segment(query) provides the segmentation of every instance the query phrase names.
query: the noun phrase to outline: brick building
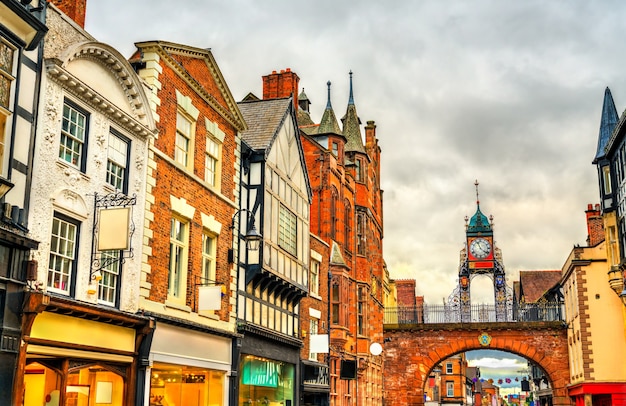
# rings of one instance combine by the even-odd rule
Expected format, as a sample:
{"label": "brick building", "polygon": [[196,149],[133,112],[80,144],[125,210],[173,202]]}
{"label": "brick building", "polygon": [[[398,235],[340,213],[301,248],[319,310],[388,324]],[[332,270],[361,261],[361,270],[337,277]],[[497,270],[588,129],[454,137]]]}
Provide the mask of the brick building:
{"label": "brick building", "polygon": [[147,189],[140,292],[138,306],[141,312],[155,320],[155,328],[140,352],[139,390],[138,403],[147,402],[141,396],[149,397],[151,403],[188,404],[228,404],[237,383],[231,376],[233,361],[232,351],[240,337],[236,330],[236,302],[237,270],[230,258],[239,205],[240,132],[247,127],[211,52],[207,50],[163,41],[136,43],[137,50],[131,61],[140,76],[151,88],[149,103],[155,117],[159,134],[150,145],[147,173]]}

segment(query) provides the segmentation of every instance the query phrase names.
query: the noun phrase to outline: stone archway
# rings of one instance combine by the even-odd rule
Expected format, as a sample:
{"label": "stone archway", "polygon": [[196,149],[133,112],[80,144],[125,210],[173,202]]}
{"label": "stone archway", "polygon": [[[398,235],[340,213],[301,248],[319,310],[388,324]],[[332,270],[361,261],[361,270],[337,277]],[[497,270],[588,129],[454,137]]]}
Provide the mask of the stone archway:
{"label": "stone archway", "polygon": [[[567,385],[569,381],[569,371],[567,337],[567,329],[559,322],[528,323],[518,322],[516,323],[488,323],[466,324],[460,323],[401,326],[385,327],[384,368],[383,397],[386,406],[420,406],[424,404],[424,386],[431,370],[442,361],[451,356],[466,351],[485,349],[506,351],[523,357],[539,365],[547,374],[553,389],[553,406],[572,406],[567,393]],[[484,333],[490,337],[489,345],[482,345],[478,338]]]}

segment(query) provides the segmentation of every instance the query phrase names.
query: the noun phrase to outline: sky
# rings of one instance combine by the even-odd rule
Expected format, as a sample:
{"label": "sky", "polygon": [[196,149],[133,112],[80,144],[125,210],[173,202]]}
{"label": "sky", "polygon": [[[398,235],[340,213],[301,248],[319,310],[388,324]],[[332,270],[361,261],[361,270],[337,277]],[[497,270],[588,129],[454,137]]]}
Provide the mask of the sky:
{"label": "sky", "polygon": [[[96,38],[117,48],[125,56],[130,56],[137,41],[162,40],[211,49],[236,101],[250,92],[262,96],[262,75],[288,68],[297,73],[310,100],[312,120],[319,122],[327,99],[326,81],[332,81],[331,101],[338,118],[344,115],[348,100],[349,72],[353,72],[354,98],[361,121],[375,120],[382,154],[381,184],[384,191],[384,257],[392,279],[417,279],[417,295],[423,295],[427,303],[441,303],[457,286],[459,255],[465,239],[465,217],[476,213],[476,179],[479,183],[480,211],[494,217],[494,240],[502,252],[509,286],[521,270],[561,269],[574,245],[585,244],[587,233],[584,213],[589,203],[599,203],[596,170],[592,163],[596,150],[604,90],[610,88],[620,115],[626,104],[626,62],[621,47],[625,29],[626,1],[573,1],[430,0],[358,1],[198,0],[88,0],[86,28]],[[494,301],[490,280],[476,281],[472,289],[473,303]]]}

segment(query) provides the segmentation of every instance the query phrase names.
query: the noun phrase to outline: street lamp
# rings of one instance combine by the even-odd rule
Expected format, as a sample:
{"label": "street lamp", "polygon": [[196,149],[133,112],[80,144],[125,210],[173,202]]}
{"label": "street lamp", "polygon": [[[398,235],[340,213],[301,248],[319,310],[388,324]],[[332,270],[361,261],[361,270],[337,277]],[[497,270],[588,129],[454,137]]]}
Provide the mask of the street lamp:
{"label": "street lamp", "polygon": [[[262,240],[262,236],[257,230],[255,226],[255,220],[253,214],[247,209],[240,209],[233,215],[230,228],[232,231],[235,227],[235,220],[241,213],[245,212],[247,221],[246,226],[247,231],[243,239],[246,241],[246,246],[249,251],[255,251],[259,250],[260,244]],[[229,258],[232,263],[234,260],[232,249],[229,252]]]}
{"label": "street lamp", "polygon": [[0,199],[1,199],[15,186],[11,182],[7,180],[2,177],[0,177]]}

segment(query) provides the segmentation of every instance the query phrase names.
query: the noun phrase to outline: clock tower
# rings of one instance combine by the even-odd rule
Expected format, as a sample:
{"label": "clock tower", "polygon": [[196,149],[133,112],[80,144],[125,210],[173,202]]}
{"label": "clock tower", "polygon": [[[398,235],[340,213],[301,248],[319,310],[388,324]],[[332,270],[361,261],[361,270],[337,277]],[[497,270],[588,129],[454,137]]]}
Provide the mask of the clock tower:
{"label": "clock tower", "polygon": [[[465,245],[461,253],[461,259],[459,269],[459,285],[450,297],[449,302],[453,307],[458,307],[461,322],[475,321],[474,318],[478,317],[490,319],[485,321],[505,321],[509,319],[507,303],[512,301],[512,295],[508,293],[505,281],[505,274],[500,251],[494,243],[493,226],[493,216],[488,217],[481,213],[478,190],[479,181],[475,181],[477,210],[470,220],[466,215],[466,238]],[[486,275],[492,279],[494,288],[495,310],[489,314],[472,315],[472,310],[470,293],[471,281],[476,275]]]}

